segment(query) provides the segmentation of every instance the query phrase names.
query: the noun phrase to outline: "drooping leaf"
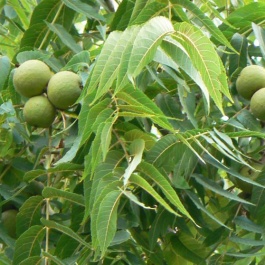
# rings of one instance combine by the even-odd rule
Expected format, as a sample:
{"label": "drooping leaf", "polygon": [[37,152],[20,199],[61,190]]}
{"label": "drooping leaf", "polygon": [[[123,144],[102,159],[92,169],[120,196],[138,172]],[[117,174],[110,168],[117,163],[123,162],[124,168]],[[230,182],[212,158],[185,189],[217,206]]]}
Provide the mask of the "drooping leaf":
{"label": "drooping leaf", "polygon": [[122,193],[132,202],[136,204],[145,209],[155,210],[157,208],[153,207],[153,208],[149,206],[147,206],[142,202],[139,201],[139,200],[132,192],[124,190],[121,190]]}
{"label": "drooping leaf", "polygon": [[[255,253],[255,257],[260,257],[265,255],[265,253],[263,252],[257,252],[262,248],[260,246],[256,247],[252,247],[247,250],[248,251],[244,250],[244,252],[236,252],[238,253],[232,252],[226,252],[227,257],[228,256],[242,258],[252,258],[253,260],[253,252]],[[247,252],[249,253],[246,253]]]}
{"label": "drooping leaf", "polygon": [[180,216],[176,211],[172,209],[168,203],[159,195],[145,179],[138,175],[134,174],[132,174],[129,181],[134,184],[140,187],[146,191],[166,209],[170,212],[177,216]]}
{"label": "drooping leaf", "polygon": [[223,113],[222,98],[222,93],[226,96],[232,101],[233,101],[229,92],[224,67],[221,62],[220,59],[215,50],[214,47],[207,37],[199,30],[193,26],[187,23],[183,22],[184,23],[178,23],[174,26],[176,33],[172,37],[183,46],[185,50],[189,55],[192,61],[199,72],[209,92],[210,96],[213,100],[221,112]]}
{"label": "drooping leaf", "polygon": [[83,165],[71,163],[63,163],[58,165],[57,165],[48,169],[47,171],[50,173],[54,173],[71,172],[81,170],[83,170]]}
{"label": "drooping leaf", "polygon": [[180,101],[184,112],[186,113],[188,120],[190,120],[194,128],[198,128],[198,123],[196,119],[194,113],[195,115],[195,94],[191,92],[192,93],[187,92],[185,88],[185,87],[180,84],[178,87],[179,95],[179,99]]}
{"label": "drooping leaf", "polygon": [[137,169],[144,174],[154,181],[155,184],[159,186],[164,194],[167,198],[181,213],[185,215],[192,220],[194,220],[192,218],[181,202],[177,194],[174,190],[170,184],[169,180],[164,177],[154,166],[148,163],[144,162],[142,162],[138,167]]}
{"label": "drooping leaf", "polygon": [[[265,200],[265,189],[260,187],[255,186],[254,185],[252,190],[253,190],[251,198],[251,202],[255,205],[252,207],[251,206],[249,212],[250,210],[251,215],[257,224],[261,224],[264,222]],[[265,183],[265,181],[264,172],[262,172],[258,175],[257,182],[264,185]]]}
{"label": "drooping leaf", "polygon": [[[96,98],[97,98],[107,92],[108,90],[112,85],[114,81],[117,77],[119,75],[122,57],[124,56],[125,50],[125,49],[131,45],[130,38],[140,31],[140,27],[134,27],[126,29],[123,33],[117,32],[113,32],[112,34],[114,35],[116,43],[112,50],[110,50],[110,53],[107,61],[105,62],[104,67],[100,73],[99,72],[100,77],[98,89]],[[112,40],[111,35],[108,39]],[[107,49],[108,45],[106,45]],[[98,66],[97,64],[96,67]]]}
{"label": "drooping leaf", "polygon": [[209,103],[209,92],[207,88],[207,83],[206,85],[204,81],[198,70],[197,70],[193,64],[193,62],[190,57],[189,57],[185,51],[172,42],[171,38],[165,38],[158,49],[156,54],[154,60],[158,62],[169,66],[179,72],[179,68],[183,70],[187,74],[188,74],[193,81],[199,86],[202,91],[208,105]]}
{"label": "drooping leaf", "polygon": [[131,55],[132,47],[135,39],[139,32],[141,27],[140,26],[133,26],[127,29],[126,31],[129,31],[129,35],[127,41],[123,44],[124,46],[122,56],[121,56],[119,69],[117,77],[115,92],[116,93],[123,89],[129,81],[127,74],[128,69],[129,59]]}
{"label": "drooping leaf", "polygon": [[103,156],[101,144],[101,133],[104,127],[104,123],[101,123],[97,129],[95,138],[94,138],[90,148],[91,150],[88,155],[87,158],[86,168],[86,172],[90,172],[91,175],[93,175],[98,164],[100,164],[103,160]]}
{"label": "drooping leaf", "polygon": [[56,165],[58,165],[72,161],[75,157],[81,145],[81,135],[77,137],[76,137],[71,147],[62,158],[58,160],[55,164]]}

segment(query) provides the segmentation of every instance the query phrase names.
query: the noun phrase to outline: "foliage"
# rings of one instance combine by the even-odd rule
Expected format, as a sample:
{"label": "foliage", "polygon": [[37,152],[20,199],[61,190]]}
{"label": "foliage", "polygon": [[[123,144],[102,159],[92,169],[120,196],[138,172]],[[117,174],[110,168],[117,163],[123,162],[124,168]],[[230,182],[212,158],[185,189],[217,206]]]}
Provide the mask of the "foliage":
{"label": "foliage", "polygon": [[[265,46],[264,20],[265,3],[248,0],[228,1],[151,0],[93,1],[71,0],[13,1],[0,1],[1,11],[0,36],[1,99],[0,112],[0,203],[2,211],[17,209],[16,226],[16,238],[11,237],[0,222],[0,264],[79,264],[153,264],[157,265],[222,264],[265,264],[264,234],[265,174],[262,169],[257,179],[253,180],[240,174],[240,168],[259,162],[264,164],[264,123],[255,118],[249,109],[249,101],[238,95],[235,82],[241,70],[251,64],[264,66]],[[77,103],[71,109],[60,111],[50,129],[33,128],[25,123],[22,112],[26,100],[15,91],[12,79],[16,66],[30,59],[38,59],[45,62],[54,73],[64,70],[72,71],[81,76],[84,87]],[[252,191],[249,195],[237,188],[235,179],[252,184]]]}

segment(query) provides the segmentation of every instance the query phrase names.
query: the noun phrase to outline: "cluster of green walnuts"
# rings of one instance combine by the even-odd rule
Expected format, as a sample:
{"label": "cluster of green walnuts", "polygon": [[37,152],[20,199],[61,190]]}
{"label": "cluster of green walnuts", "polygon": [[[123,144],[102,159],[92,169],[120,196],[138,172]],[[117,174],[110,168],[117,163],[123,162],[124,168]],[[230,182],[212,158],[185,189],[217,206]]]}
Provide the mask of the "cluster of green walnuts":
{"label": "cluster of green walnuts", "polygon": [[239,94],[246,99],[250,101],[250,107],[251,111],[254,116],[262,121],[265,121],[265,69],[261,66],[255,65],[251,65],[244,68],[241,72],[236,82],[236,87]]}
{"label": "cluster of green walnuts", "polygon": [[76,101],[80,95],[82,90],[82,81],[79,75],[70,71],[63,71],[53,74],[48,66],[43,62],[39,60],[28,60],[20,65],[15,71],[13,77],[13,83],[17,92],[28,99],[25,104],[23,110],[23,115],[25,120],[29,125],[37,127],[46,128],[50,127],[55,119],[56,118],[57,110],[65,110],[71,107]]}

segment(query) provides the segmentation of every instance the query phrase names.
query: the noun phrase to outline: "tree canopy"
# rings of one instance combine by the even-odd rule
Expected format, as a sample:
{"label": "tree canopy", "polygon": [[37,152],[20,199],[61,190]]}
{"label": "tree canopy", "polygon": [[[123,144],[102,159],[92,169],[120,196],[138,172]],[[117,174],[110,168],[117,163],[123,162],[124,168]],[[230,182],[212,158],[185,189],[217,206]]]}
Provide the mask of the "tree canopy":
{"label": "tree canopy", "polygon": [[[257,97],[259,116],[255,114],[253,101],[239,93],[237,80],[247,66],[258,65],[265,72],[265,3],[248,0],[227,1],[223,0],[61,0],[1,1],[0,38],[0,199],[1,212],[0,233],[0,263],[8,265],[64,264],[131,265],[140,264],[164,265],[219,264],[240,265],[265,263],[264,215],[265,207],[264,133],[265,110],[262,95]],[[58,91],[58,99],[67,96],[75,100],[64,107],[53,106],[49,98],[49,82],[40,92],[46,103],[45,107],[34,103],[31,113],[39,120],[44,120],[51,103],[51,123],[30,123],[25,114],[25,105],[30,99],[19,93],[13,76],[22,64],[31,60],[37,60],[45,63],[52,72],[50,80],[62,71],[67,71],[62,80],[58,79],[58,84],[67,83],[78,95],[68,94],[65,87]],[[254,70],[245,80],[249,86],[259,83],[260,78]],[[35,82],[32,77],[23,79],[37,85],[43,77],[39,73]],[[79,77],[76,82],[69,80],[70,72]]]}

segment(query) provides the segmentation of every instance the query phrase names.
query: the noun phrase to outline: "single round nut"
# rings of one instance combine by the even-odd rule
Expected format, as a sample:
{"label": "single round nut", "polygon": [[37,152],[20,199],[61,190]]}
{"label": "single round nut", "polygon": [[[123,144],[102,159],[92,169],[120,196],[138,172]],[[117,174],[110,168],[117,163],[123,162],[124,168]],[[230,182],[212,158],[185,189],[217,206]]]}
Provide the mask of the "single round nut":
{"label": "single round nut", "polygon": [[265,87],[265,70],[263,67],[256,65],[252,65],[244,68],[241,72],[236,82],[236,87],[239,94],[246,99],[250,100],[253,94],[260,89],[264,87]]}
{"label": "single round nut", "polygon": [[24,107],[23,112],[24,118],[27,123],[32,126],[44,128],[47,128],[51,126],[56,116],[56,110],[55,108],[48,99],[48,98],[43,95],[39,95],[41,96],[36,96],[29,99],[26,103]]}
{"label": "single round nut", "polygon": [[20,65],[15,71],[13,77],[13,83],[16,90],[21,95],[29,98],[35,96],[42,94],[46,87],[52,75],[52,74],[48,66],[43,62],[39,60],[28,60]]}
{"label": "single round nut", "polygon": [[80,95],[82,90],[82,82],[80,76],[72,72],[68,71],[63,71],[57,73],[53,75],[49,82],[47,89],[47,94],[49,99],[56,108],[61,109],[66,109],[72,106],[76,101]]}
{"label": "single round nut", "polygon": [[265,87],[260,89],[256,92],[255,92],[250,101],[250,109],[252,113],[254,116],[262,121],[265,121]]}

